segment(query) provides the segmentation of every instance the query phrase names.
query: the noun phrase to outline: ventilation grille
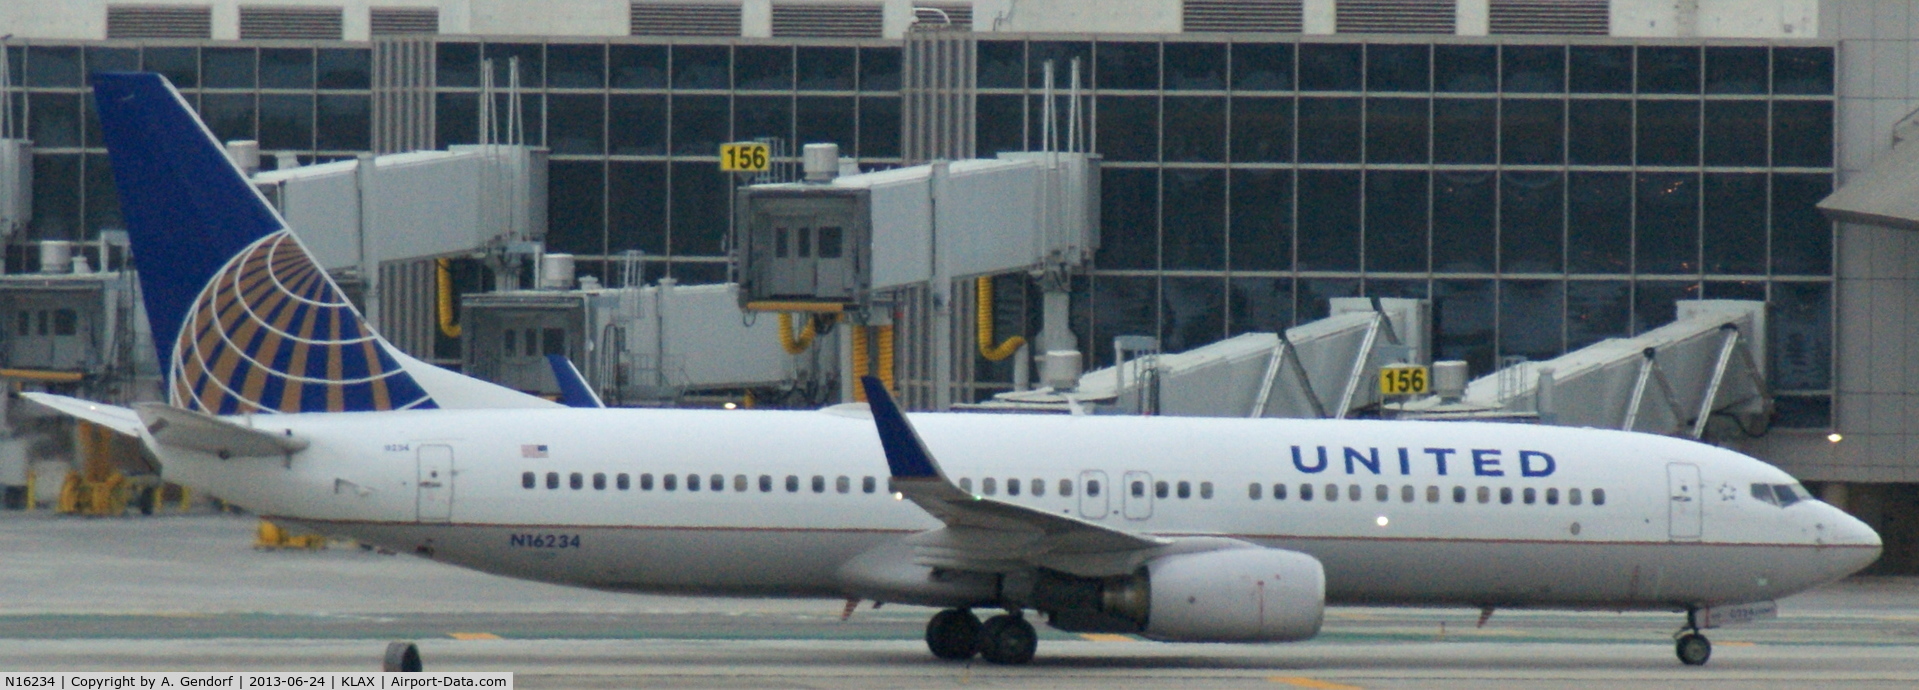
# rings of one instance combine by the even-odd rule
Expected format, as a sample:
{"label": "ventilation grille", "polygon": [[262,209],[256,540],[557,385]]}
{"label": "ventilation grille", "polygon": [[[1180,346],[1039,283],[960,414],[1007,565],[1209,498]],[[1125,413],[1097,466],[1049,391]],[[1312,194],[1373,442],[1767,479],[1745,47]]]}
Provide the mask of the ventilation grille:
{"label": "ventilation grille", "polygon": [[629,35],[642,36],[739,36],[741,32],[741,6],[737,4],[716,4],[633,2],[630,6]]}
{"label": "ventilation grille", "polygon": [[1490,7],[1490,33],[1496,35],[1535,34],[1585,35],[1609,35],[1609,9],[1607,0],[1492,0]]}
{"label": "ventilation grille", "polygon": [[1237,32],[1300,33],[1302,29],[1302,0],[1186,0],[1183,9],[1183,27],[1186,32]]}
{"label": "ventilation grille", "polygon": [[415,34],[437,34],[439,30],[438,8],[371,8],[369,12],[370,20],[370,35],[377,36]]}
{"label": "ventilation grille", "polygon": [[239,38],[244,39],[301,39],[340,40],[342,36],[342,9],[338,7],[279,7],[241,6],[239,11]]}
{"label": "ventilation grille", "polygon": [[939,13],[917,11],[924,9],[934,9],[944,12],[953,29],[972,30],[973,6],[969,3],[914,2],[916,24],[920,26],[940,26]]}
{"label": "ventilation grille", "polygon": [[775,4],[772,9],[772,36],[777,37],[813,37],[878,38],[882,36],[883,23],[881,6],[877,4],[864,5],[822,4],[787,5]]}
{"label": "ventilation grille", "polygon": [[1336,32],[1341,33],[1382,33],[1455,34],[1456,20],[1455,3],[1451,0],[1339,0],[1336,9]]}
{"label": "ventilation grille", "polygon": [[194,38],[205,39],[211,37],[211,8],[207,6],[177,6],[120,5],[107,7],[107,38]]}

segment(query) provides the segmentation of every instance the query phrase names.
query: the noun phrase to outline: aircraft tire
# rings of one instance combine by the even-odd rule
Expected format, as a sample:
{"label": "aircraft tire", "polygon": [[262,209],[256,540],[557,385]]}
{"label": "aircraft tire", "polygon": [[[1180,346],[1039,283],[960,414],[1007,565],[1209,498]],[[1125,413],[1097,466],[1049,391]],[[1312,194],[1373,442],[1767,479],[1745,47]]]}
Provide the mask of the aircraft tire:
{"label": "aircraft tire", "polygon": [[1020,616],[1002,614],[990,618],[982,625],[979,637],[980,655],[987,662],[1004,665],[1021,665],[1030,662],[1034,656],[1037,644],[1037,635],[1032,625]]}
{"label": "aircraft tire", "polygon": [[970,610],[957,608],[944,610],[932,617],[927,626],[926,639],[930,651],[938,658],[957,661],[970,659],[979,652],[982,626],[979,620]]}
{"label": "aircraft tire", "polygon": [[1683,664],[1690,666],[1701,666],[1706,664],[1711,655],[1711,646],[1709,640],[1703,635],[1696,633],[1688,633],[1679,637],[1675,646],[1676,654]]}
{"label": "aircraft tire", "polygon": [[395,641],[389,643],[386,649],[382,667],[383,672],[422,672],[421,658],[416,644],[405,641]]}

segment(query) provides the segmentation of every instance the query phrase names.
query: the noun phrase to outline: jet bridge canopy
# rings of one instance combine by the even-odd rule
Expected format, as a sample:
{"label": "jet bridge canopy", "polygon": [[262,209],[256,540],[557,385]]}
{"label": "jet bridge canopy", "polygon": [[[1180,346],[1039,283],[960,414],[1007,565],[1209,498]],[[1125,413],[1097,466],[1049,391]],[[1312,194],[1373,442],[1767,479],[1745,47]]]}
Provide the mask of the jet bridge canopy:
{"label": "jet bridge canopy", "polygon": [[1765,303],[1756,301],[1700,300],[1678,302],[1678,320],[1631,338],[1609,339],[1550,360],[1520,363],[1471,381],[1459,401],[1428,398],[1406,403],[1400,418],[1536,420],[1540,423],[1631,430],[1673,435],[1706,436],[1710,420],[1721,419],[1737,423],[1740,431],[1755,435],[1763,430],[1770,415],[1770,398],[1764,379]]}

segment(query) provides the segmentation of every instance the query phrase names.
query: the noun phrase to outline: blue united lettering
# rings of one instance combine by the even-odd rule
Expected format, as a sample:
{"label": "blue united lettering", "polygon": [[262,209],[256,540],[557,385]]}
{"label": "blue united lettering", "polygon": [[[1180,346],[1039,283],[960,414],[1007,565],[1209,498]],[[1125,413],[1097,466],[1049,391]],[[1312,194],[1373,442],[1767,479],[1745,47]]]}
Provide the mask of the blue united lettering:
{"label": "blue united lettering", "polygon": [[[1546,452],[1524,449],[1426,447],[1422,448],[1403,447],[1383,449],[1377,447],[1327,446],[1294,446],[1289,447],[1292,464],[1301,473],[1318,474],[1333,468],[1333,455],[1338,453],[1346,475],[1380,475],[1386,473],[1387,457],[1396,457],[1399,473],[1403,476],[1412,476],[1416,465],[1424,465],[1427,460],[1433,475],[1447,476],[1455,458],[1470,463],[1473,476],[1485,477],[1507,477],[1516,464],[1518,477],[1541,478],[1553,475],[1558,469],[1557,459]],[[1417,459],[1423,454],[1424,460]]]}

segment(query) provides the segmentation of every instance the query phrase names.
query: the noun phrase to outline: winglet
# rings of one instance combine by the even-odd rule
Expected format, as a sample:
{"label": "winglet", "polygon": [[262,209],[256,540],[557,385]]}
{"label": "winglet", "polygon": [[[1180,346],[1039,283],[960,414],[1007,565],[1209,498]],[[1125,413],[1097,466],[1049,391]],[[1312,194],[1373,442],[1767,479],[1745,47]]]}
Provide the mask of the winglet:
{"label": "winglet", "polygon": [[893,479],[935,479],[941,477],[941,473],[931,454],[878,378],[869,376],[861,378]]}
{"label": "winglet", "polygon": [[549,354],[547,360],[560,389],[560,402],[568,407],[581,408],[601,408],[605,407],[598,395],[587,385],[579,371],[567,357],[557,354]]}

